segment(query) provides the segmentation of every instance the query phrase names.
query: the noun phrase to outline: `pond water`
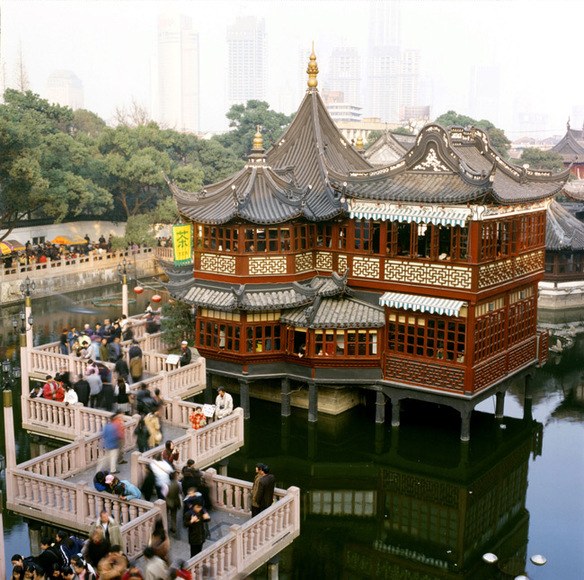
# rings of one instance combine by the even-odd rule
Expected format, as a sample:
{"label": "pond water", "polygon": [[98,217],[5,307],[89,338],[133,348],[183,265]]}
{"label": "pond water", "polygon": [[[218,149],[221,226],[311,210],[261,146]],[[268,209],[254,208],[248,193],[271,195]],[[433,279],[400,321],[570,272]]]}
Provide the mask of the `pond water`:
{"label": "pond water", "polygon": [[[505,399],[505,419],[494,420],[494,398],[483,401],[472,416],[470,445],[459,443],[459,416],[447,407],[428,406],[411,400],[403,404],[400,429],[374,425],[374,400],[368,397],[365,405],[334,417],[320,416],[318,424],[307,424],[307,412],[295,409],[291,417],[283,421],[278,405],[252,399],[245,447],[229,461],[229,475],[252,481],[256,462],[266,462],[275,474],[278,487],[298,486],[302,491],[301,536],[280,555],[280,578],[460,579],[512,578],[525,571],[532,580],[584,578],[584,501],[581,494],[584,477],[584,383],[582,364],[584,340],[579,338],[571,351],[553,357],[535,373],[532,408],[524,411],[522,382],[511,388]],[[91,324],[117,313],[115,307],[100,308],[97,315],[74,311],[92,305],[92,299],[119,294],[119,285],[64,296],[33,300],[36,342],[42,343],[56,340],[63,326]],[[17,552],[29,552],[27,527],[21,518],[3,511],[6,558]],[[11,321],[19,307],[0,308],[0,359],[17,357],[18,335],[13,333]],[[14,406],[18,462],[26,460],[31,454],[31,439],[20,427],[20,408]],[[146,300],[157,291],[147,289],[130,308],[131,314],[144,311]],[[480,555],[494,551],[500,558],[498,567],[485,564]],[[538,568],[528,560],[535,553],[547,557],[547,565]],[[0,452],[5,454],[3,424],[0,433]],[[266,577],[265,569],[258,570],[253,577]]]}

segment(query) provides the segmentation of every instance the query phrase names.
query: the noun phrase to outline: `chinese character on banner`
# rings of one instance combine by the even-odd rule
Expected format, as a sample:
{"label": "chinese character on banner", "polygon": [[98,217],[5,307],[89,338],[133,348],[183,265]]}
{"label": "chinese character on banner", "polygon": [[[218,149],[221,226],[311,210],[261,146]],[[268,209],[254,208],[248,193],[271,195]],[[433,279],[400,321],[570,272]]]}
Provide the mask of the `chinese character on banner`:
{"label": "chinese character on banner", "polygon": [[193,238],[191,224],[184,224],[182,225],[174,225],[172,229],[172,235],[174,259],[174,264],[179,265],[192,264]]}

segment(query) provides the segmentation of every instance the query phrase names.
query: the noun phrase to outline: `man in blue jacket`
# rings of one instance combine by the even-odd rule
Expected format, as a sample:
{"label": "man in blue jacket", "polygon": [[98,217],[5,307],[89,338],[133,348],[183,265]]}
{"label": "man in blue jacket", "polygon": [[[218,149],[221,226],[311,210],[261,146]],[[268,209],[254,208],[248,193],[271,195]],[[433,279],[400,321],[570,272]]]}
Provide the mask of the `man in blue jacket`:
{"label": "man in blue jacket", "polygon": [[126,480],[121,480],[118,484],[114,489],[114,493],[120,497],[120,499],[129,501],[135,499],[141,499],[142,495],[140,490],[135,485],[130,482]]}

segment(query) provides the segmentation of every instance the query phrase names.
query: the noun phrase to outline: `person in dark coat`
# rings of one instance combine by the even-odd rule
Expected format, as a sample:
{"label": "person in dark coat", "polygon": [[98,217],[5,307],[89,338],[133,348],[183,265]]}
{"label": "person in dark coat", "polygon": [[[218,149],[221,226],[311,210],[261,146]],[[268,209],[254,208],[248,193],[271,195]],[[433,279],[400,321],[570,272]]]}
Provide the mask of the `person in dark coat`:
{"label": "person in dark coat", "polygon": [[179,363],[181,368],[182,367],[190,364],[192,358],[192,354],[187,341],[183,341],[181,344],[181,353]]}
{"label": "person in dark coat", "polygon": [[122,378],[127,381],[129,374],[129,368],[127,363],[121,354],[115,364],[115,368],[114,369],[117,374],[119,378]]}
{"label": "person in dark coat", "polygon": [[142,351],[137,340],[133,340],[132,345],[129,350],[129,358],[131,359],[136,357],[140,357],[140,359],[143,355]]}
{"label": "person in dark coat", "polygon": [[207,523],[211,518],[204,508],[201,501],[193,503],[189,509],[185,513],[183,517],[183,525],[188,528],[188,540],[190,547],[190,552],[191,558],[200,553],[202,550],[206,537],[205,521]]}
{"label": "person in dark coat", "polygon": [[90,387],[88,382],[84,379],[83,375],[78,375],[76,383],[73,386],[73,388],[76,393],[78,397],[79,402],[83,404],[84,406],[88,406],[89,402],[90,392]]}
{"label": "person in dark coat", "polygon": [[54,548],[52,545],[52,540],[48,537],[41,538],[40,546],[42,551],[40,555],[35,558],[35,563],[42,568],[44,572],[47,576],[51,573],[53,564],[63,565],[63,562],[59,553],[58,548]]}
{"label": "person in dark coat", "polygon": [[137,445],[140,452],[143,453],[149,449],[148,441],[150,434],[143,417],[141,417],[135,430],[134,433],[137,439]]}
{"label": "person in dark coat", "polygon": [[169,473],[170,480],[169,489],[166,497],[165,498],[168,514],[168,521],[169,529],[171,533],[177,534],[177,528],[176,524],[177,518],[177,512],[181,505],[180,492],[181,494],[180,486],[177,480],[176,472]]}
{"label": "person in dark coat", "polygon": [[271,474],[269,466],[262,464],[260,471],[262,474],[257,487],[257,491],[254,499],[256,504],[259,506],[259,513],[271,506],[273,502],[275,483],[275,478],[273,474]]}
{"label": "person in dark coat", "polygon": [[94,569],[97,568],[99,561],[110,552],[111,544],[104,536],[101,528],[94,529],[86,543],[83,550],[86,560]]}
{"label": "person in dark coat", "polygon": [[109,412],[113,412],[114,408],[115,399],[114,390],[111,382],[104,382],[101,393],[101,402],[100,407]]}

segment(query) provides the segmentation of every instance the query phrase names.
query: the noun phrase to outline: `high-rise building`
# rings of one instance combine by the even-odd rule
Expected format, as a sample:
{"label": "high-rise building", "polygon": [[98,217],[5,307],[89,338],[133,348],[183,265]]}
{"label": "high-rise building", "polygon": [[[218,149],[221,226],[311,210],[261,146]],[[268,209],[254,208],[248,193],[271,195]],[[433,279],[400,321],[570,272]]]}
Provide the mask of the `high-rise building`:
{"label": "high-rise building", "polygon": [[416,50],[401,50],[401,7],[399,2],[373,2],[370,9],[368,72],[368,115],[379,118],[384,122],[399,122],[402,107],[418,105],[418,88],[420,72],[420,53]]}
{"label": "high-rise building", "polygon": [[328,80],[326,87],[328,91],[338,91],[343,93],[345,102],[355,106],[361,104],[361,58],[357,49],[353,47],[338,47],[333,49],[330,60],[330,66]]}
{"label": "high-rise building", "polygon": [[469,96],[469,115],[477,120],[486,119],[498,126],[501,121],[499,117],[500,83],[500,68],[496,65],[471,65],[471,78]]}
{"label": "high-rise building", "polygon": [[197,132],[199,128],[199,43],[198,34],[192,30],[192,18],[177,14],[164,14],[158,18],[158,46],[156,64],[153,74],[152,112],[155,120],[163,126],[185,132]]}
{"label": "high-rise building", "polygon": [[265,25],[264,19],[258,19],[252,16],[238,18],[227,30],[228,62],[227,97],[229,105],[240,103],[245,103],[249,100],[266,100],[266,77],[267,59]]}
{"label": "high-rise building", "polygon": [[81,80],[72,71],[62,70],[58,70],[51,73],[47,80],[45,94],[46,99],[50,102],[76,109],[83,108],[84,102],[84,90]]}

